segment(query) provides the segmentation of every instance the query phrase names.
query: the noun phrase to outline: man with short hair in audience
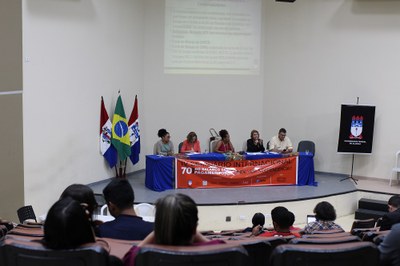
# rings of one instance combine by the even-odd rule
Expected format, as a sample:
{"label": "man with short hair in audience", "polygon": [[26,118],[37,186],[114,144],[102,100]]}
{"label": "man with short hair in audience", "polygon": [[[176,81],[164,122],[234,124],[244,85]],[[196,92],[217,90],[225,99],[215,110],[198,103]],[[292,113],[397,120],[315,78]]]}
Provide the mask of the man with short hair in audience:
{"label": "man with short hair in audience", "polygon": [[115,217],[115,220],[103,224],[98,227],[97,236],[111,238],[129,240],[143,240],[148,234],[152,232],[154,228],[154,224],[143,220],[141,217],[137,216],[133,208],[134,200],[134,192],[129,182],[125,179],[114,179],[104,188],[103,192],[110,214]]}
{"label": "man with short hair in audience", "polygon": [[389,212],[383,216],[378,224],[380,227],[380,231],[389,230],[390,230],[393,225],[399,223],[400,223],[400,196],[398,195],[394,195],[389,199],[388,204],[388,210]]}
{"label": "man with short hair in audience", "polygon": [[293,151],[293,146],[291,141],[286,135],[286,130],[285,128],[281,128],[279,131],[277,136],[272,137],[269,143],[269,150],[274,152],[285,153],[289,153]]}
{"label": "man with short hair in audience", "polygon": [[260,234],[261,227],[255,227],[252,232],[252,235],[265,237],[282,236],[291,236],[300,237],[300,234],[296,232],[291,231],[290,229],[293,225],[295,220],[295,218],[294,214],[283,207],[275,207],[271,212],[271,217],[273,222],[274,230],[272,231],[267,231],[263,233]]}
{"label": "man with short hair in audience", "polygon": [[380,266],[399,266],[400,264],[400,240],[399,242],[400,234],[400,223],[393,225],[391,230],[389,234],[384,237],[383,241],[378,247],[378,248],[380,252]]}

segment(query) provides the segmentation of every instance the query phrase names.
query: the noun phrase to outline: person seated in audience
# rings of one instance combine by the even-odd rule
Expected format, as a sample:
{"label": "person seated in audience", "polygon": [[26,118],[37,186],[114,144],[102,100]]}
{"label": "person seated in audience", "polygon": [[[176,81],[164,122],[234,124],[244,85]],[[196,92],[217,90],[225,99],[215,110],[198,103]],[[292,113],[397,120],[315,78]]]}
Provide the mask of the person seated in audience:
{"label": "person seated in audience", "polygon": [[274,152],[285,153],[289,153],[293,151],[293,147],[292,143],[289,138],[289,137],[286,136],[286,130],[285,128],[281,128],[279,131],[277,136],[272,137],[269,143],[269,150]]}
{"label": "person seated in audience", "polygon": [[227,130],[223,129],[219,132],[219,134],[221,138],[222,139],[218,141],[215,147],[214,152],[221,153],[235,152],[234,148],[230,140],[230,136]]}
{"label": "person seated in audience", "polygon": [[262,229],[260,230],[263,230],[265,222],[265,218],[264,214],[260,213],[256,213],[253,215],[252,222],[252,227],[248,227],[243,230],[242,232],[244,233],[248,232],[252,232],[252,231],[256,226],[260,226]]}
{"label": "person seated in audience", "polygon": [[400,223],[400,196],[398,195],[394,195],[389,199],[388,204],[388,213],[386,214],[381,218],[380,219],[378,223],[378,226],[380,226],[380,231],[390,230],[393,225],[399,223]]}
{"label": "person seated in audience", "polygon": [[173,143],[170,139],[170,135],[168,131],[165,129],[160,129],[158,132],[158,137],[162,138],[155,144],[155,155],[157,155],[172,156],[174,153],[174,147]]}
{"label": "person seated in audience", "polygon": [[252,231],[252,235],[257,236],[265,237],[282,236],[290,236],[292,235],[296,237],[300,237],[300,234],[297,232],[291,231],[291,227],[293,226],[295,219],[295,218],[294,214],[283,207],[275,207],[271,212],[271,217],[273,222],[274,230],[272,231],[261,232],[261,227],[259,226],[255,227]]}
{"label": "person seated in audience", "polygon": [[124,265],[134,266],[135,257],[140,248],[141,247],[147,244],[172,245],[172,246],[209,245],[225,243],[220,240],[209,240],[202,235],[197,231],[198,219],[198,210],[195,202],[189,196],[179,193],[175,194],[171,194],[157,200],[156,204],[155,223],[154,231],[141,242],[137,246],[133,246],[124,257]]}
{"label": "person seated in audience", "polygon": [[149,233],[153,231],[154,224],[143,220],[141,217],[137,216],[133,207],[134,201],[134,192],[129,182],[125,179],[114,179],[103,190],[104,197],[110,213],[115,219],[115,220],[103,223],[98,228],[96,234],[100,237],[128,240],[143,240]]}
{"label": "person seated in audience", "polygon": [[198,139],[197,140],[197,135],[195,132],[191,132],[187,135],[187,139],[183,141],[183,143],[180,151],[181,153],[194,152],[200,153],[201,152],[200,147],[200,143]]}
{"label": "person seated in audience", "polygon": [[44,245],[52,249],[72,249],[87,243],[95,243],[95,237],[90,222],[90,214],[85,205],[83,205],[79,202],[69,197],[65,197],[57,201],[48,211],[44,225]]}
{"label": "person seated in audience", "polygon": [[384,239],[378,247],[378,248],[380,252],[380,265],[383,266],[399,266],[400,264],[400,240],[399,242],[400,236],[400,223],[399,223],[392,225],[390,233],[384,237]]}
{"label": "person seated in audience", "polygon": [[256,130],[252,130],[250,135],[250,139],[247,140],[247,147],[246,151],[249,152],[264,152],[265,150],[264,146],[263,145],[263,140],[259,138],[259,132]]}
{"label": "person seated in audience", "polygon": [[77,201],[82,204],[86,204],[86,208],[89,212],[90,218],[93,219],[93,215],[94,211],[98,206],[98,205],[95,198],[93,190],[89,187],[85,185],[81,184],[73,184],[69,186],[61,193],[60,199],[66,198],[69,197]]}
{"label": "person seated in audience", "polygon": [[[90,221],[90,214],[85,205],[69,197],[60,198],[56,203],[55,202],[48,212],[44,225],[44,230],[43,245],[50,249],[60,250],[63,249],[75,249],[87,244],[97,244],[109,251],[108,243],[104,242],[96,242],[95,236]],[[109,265],[122,265],[121,260],[113,256],[109,256]]]}
{"label": "person seated in audience", "polygon": [[315,205],[314,212],[316,220],[317,221],[307,224],[309,225],[306,225],[303,231],[304,234],[311,234],[317,231],[338,230],[344,231],[341,226],[333,222],[336,220],[336,212],[334,208],[329,202],[323,201]]}

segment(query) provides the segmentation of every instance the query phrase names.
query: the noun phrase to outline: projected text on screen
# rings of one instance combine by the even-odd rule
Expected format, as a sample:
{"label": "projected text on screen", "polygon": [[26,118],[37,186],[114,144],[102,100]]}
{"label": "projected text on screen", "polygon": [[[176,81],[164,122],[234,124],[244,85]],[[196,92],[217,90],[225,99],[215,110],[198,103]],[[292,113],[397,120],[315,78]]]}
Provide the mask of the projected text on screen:
{"label": "projected text on screen", "polygon": [[165,38],[164,67],[166,73],[220,74],[258,74],[260,66],[260,50],[261,0],[166,0],[165,25]]}

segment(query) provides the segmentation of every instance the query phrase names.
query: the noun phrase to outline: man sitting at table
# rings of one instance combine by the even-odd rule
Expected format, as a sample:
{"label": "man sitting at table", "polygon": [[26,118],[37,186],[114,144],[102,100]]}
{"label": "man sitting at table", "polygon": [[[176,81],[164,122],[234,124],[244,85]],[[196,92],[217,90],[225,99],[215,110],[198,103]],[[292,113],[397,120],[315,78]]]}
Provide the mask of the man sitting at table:
{"label": "man sitting at table", "polygon": [[127,240],[143,240],[148,234],[152,232],[154,228],[154,224],[143,220],[141,217],[137,216],[133,208],[134,200],[134,192],[129,182],[125,179],[114,179],[103,190],[104,197],[110,213],[116,219],[112,221],[104,223],[98,227],[97,236],[111,238]]}
{"label": "man sitting at table", "polygon": [[273,152],[285,153],[289,153],[293,151],[293,146],[291,141],[290,140],[286,135],[286,130],[285,128],[281,128],[279,131],[277,136],[272,137],[272,138],[269,143],[269,150]]}

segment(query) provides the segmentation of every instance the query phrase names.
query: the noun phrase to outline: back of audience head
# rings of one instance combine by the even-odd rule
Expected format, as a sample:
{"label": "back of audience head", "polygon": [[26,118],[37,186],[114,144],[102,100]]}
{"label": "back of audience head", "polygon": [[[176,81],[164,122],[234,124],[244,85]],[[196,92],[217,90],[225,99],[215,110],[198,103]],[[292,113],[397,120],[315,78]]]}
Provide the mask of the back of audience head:
{"label": "back of audience head", "polygon": [[154,225],[155,241],[157,244],[170,245],[190,245],[196,232],[198,221],[198,212],[196,204],[189,196],[179,193],[177,194],[171,194],[159,199],[156,203],[155,226]]}
{"label": "back of audience head", "polygon": [[400,197],[399,195],[395,195],[391,197],[388,201],[388,208],[389,212],[392,212],[396,210],[400,207]]}
{"label": "back of audience head", "polygon": [[115,217],[121,214],[122,211],[129,209],[133,209],[134,199],[134,192],[128,180],[124,179],[113,179],[103,190],[103,194],[109,210],[110,214]]}
{"label": "back of audience head", "polygon": [[316,219],[316,220],[323,221],[332,221],[336,220],[336,212],[334,208],[329,202],[323,201],[322,201],[315,206],[314,211]]}
{"label": "back of audience head", "polygon": [[44,226],[44,243],[48,248],[55,249],[69,249],[76,248],[83,244],[95,242],[94,234],[91,225],[88,211],[85,208],[81,203],[68,197],[60,199],[49,209]]}
{"label": "back of audience head", "polygon": [[92,216],[94,211],[97,207],[98,205],[95,199],[94,193],[92,189],[89,187],[85,185],[79,184],[73,184],[69,186],[61,193],[60,199],[66,198],[69,197],[79,202],[80,203],[87,204],[87,210],[89,211],[90,215],[91,216]]}
{"label": "back of audience head", "polygon": [[294,214],[284,207],[275,207],[271,212],[271,216],[275,230],[277,231],[282,230],[289,230],[292,225],[294,224],[295,218]]}
{"label": "back of audience head", "polygon": [[259,225],[262,227],[264,226],[265,222],[265,218],[264,214],[260,213],[255,213],[252,219],[252,225],[253,223],[252,228],[253,228]]}

